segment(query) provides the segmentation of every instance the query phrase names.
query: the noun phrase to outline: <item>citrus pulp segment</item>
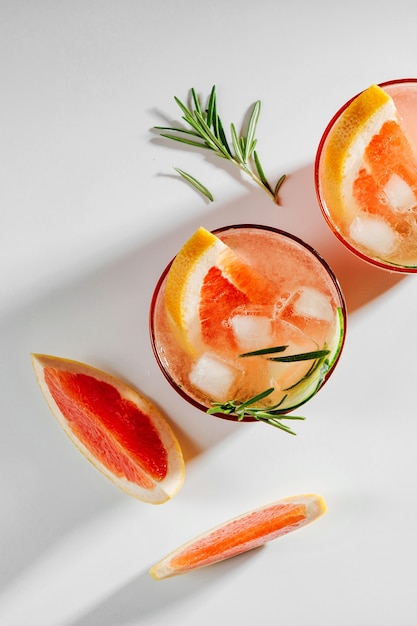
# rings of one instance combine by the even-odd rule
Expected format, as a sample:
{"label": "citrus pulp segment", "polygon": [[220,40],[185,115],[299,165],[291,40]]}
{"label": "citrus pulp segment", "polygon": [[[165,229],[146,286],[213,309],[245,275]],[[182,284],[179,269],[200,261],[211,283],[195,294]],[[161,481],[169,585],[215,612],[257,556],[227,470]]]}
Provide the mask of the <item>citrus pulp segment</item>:
{"label": "citrus pulp segment", "polygon": [[204,567],[237,555],[260,546],[270,541],[302,527],[320,517],[326,510],[325,502],[321,496],[314,494],[301,495],[289,497],[250,511],[232,519],[194,538],[169,554],[150,569],[150,573],[154,579],[158,580],[189,572],[198,568]]}
{"label": "citrus pulp segment", "polygon": [[160,411],[146,398],[137,391],[122,381],[102,371],[80,362],[47,355],[33,354],[32,361],[39,385],[51,410],[72,442],[91,463],[121,489],[142,501],[157,504],[167,501],[177,493],[183,484],[185,471],[182,452],[173,431]]}
{"label": "citrus pulp segment", "polygon": [[351,100],[326,131],[318,151],[316,179],[319,196],[325,216],[336,233],[352,248],[364,256],[389,265],[413,266],[417,264],[417,152],[408,132],[408,128],[398,110],[393,96],[380,86],[373,85]]}

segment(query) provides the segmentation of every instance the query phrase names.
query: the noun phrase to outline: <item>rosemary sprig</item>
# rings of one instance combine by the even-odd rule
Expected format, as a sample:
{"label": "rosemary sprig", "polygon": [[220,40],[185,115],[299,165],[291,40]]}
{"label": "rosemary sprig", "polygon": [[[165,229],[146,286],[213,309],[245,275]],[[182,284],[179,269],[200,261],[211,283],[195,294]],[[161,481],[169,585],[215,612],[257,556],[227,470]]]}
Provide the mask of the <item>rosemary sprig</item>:
{"label": "rosemary sprig", "polygon": [[[191,98],[192,106],[188,107],[178,98],[173,97],[183,114],[182,119],[188,127],[170,127],[156,126],[155,129],[161,131],[160,135],[165,138],[183,143],[190,146],[211,150],[216,155],[233,163],[243,171],[271,197],[275,203],[279,204],[279,191],[286,177],[285,175],[281,176],[275,186],[271,186],[265,175],[258,153],[255,149],[257,143],[256,131],[261,109],[261,101],[256,101],[251,111],[245,132],[239,134],[234,124],[230,125],[231,146],[226,136],[223,124],[218,112],[216,89],[213,85],[205,108],[204,108],[194,88],[191,89]],[[205,187],[191,175],[184,173],[181,169],[180,174],[199,191],[208,197],[212,195]]]}
{"label": "rosemary sprig", "polygon": [[[248,416],[278,428],[290,434],[296,435],[282,420],[302,420],[306,419],[303,417],[284,414],[283,404],[287,398],[287,394],[276,404],[270,407],[262,406],[257,406],[257,403],[267,397],[274,391],[274,387],[271,387],[243,402],[239,402],[234,400],[229,400],[225,402],[213,402],[211,407],[207,411],[208,414],[217,414],[217,413],[236,416],[237,421],[241,421]],[[290,346],[286,345],[281,345],[257,350],[240,354],[239,357],[266,356],[267,360],[291,363],[290,362],[313,360],[314,362],[305,375],[285,391],[290,390],[309,378],[318,367],[320,367],[319,376],[317,383],[317,388],[320,386],[328,369],[328,360],[326,358],[330,351],[325,349],[284,356],[272,357],[268,355],[284,352]]]}
{"label": "rosemary sprig", "polygon": [[296,435],[294,431],[281,421],[284,420],[304,420],[304,417],[291,415],[283,415],[279,409],[286,397],[282,398],[280,402],[270,407],[256,406],[256,403],[268,396],[275,390],[271,387],[242,403],[230,400],[223,403],[215,401],[207,411],[208,414],[215,414],[236,415],[237,421],[241,421],[246,417],[251,417],[258,421],[263,422],[286,432],[289,434]]}

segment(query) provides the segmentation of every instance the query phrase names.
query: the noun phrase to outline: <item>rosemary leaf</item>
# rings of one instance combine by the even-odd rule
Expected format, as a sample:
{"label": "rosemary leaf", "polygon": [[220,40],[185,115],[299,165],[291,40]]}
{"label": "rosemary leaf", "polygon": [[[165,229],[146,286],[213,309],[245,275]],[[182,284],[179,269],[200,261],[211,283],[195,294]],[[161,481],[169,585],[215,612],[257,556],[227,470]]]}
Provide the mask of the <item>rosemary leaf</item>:
{"label": "rosemary leaf", "polygon": [[[200,134],[198,133],[194,130],[190,130],[187,128],[175,128],[171,126],[155,126],[156,130],[167,130],[173,133],[183,133],[186,135],[192,135],[195,137],[200,137]],[[172,136],[168,138],[172,139]],[[162,137],[165,135],[161,135]]]}
{"label": "rosemary leaf", "polygon": [[191,112],[181,100],[175,96],[174,97],[175,101],[182,111],[184,115],[184,119],[188,122],[193,119],[193,116]]}
{"label": "rosemary leaf", "polygon": [[250,157],[252,153],[252,147],[254,143],[255,135],[260,113],[261,105],[260,101],[257,101],[254,106],[248,122],[248,128],[246,136],[244,158],[246,162]]}
{"label": "rosemary leaf", "polygon": [[261,349],[245,353],[240,354],[239,357],[245,357],[256,356],[260,355],[271,354],[284,351],[290,346],[286,345],[280,345],[282,346],[278,346],[267,348]]}
{"label": "rosemary leaf", "polygon": [[219,138],[222,142],[222,143],[229,154],[229,158],[233,161],[233,156],[224,130],[222,122],[219,116],[217,114],[216,117],[216,126],[218,130],[218,134]]}
{"label": "rosemary leaf", "polygon": [[219,118],[217,114],[214,114],[214,115],[211,122],[212,124],[213,131],[216,137],[222,144],[222,145],[226,147],[224,143],[224,137],[221,133],[221,128],[219,124],[220,122]]}
{"label": "rosemary leaf", "polygon": [[[272,189],[267,180],[262,167],[258,154],[255,150],[253,153],[253,157],[256,168],[257,171],[262,184],[265,186],[268,191],[272,194]],[[275,200],[275,195],[274,198]]]}
{"label": "rosemary leaf", "polygon": [[214,200],[213,196],[209,190],[201,183],[195,178],[193,176],[177,167],[173,168],[188,182],[211,201]]}
{"label": "rosemary leaf", "polygon": [[281,419],[292,420],[305,421],[306,419],[305,417],[296,415],[288,414],[284,414],[286,415],[281,416]]}
{"label": "rosemary leaf", "polygon": [[210,128],[217,117],[216,96],[216,91],[215,86],[213,86],[209,97],[207,108],[207,124]]}
{"label": "rosemary leaf", "polygon": [[240,164],[244,164],[244,156],[242,151],[241,146],[237,132],[233,123],[232,123],[230,127],[231,132],[232,144],[235,152],[235,156],[238,163]]}
{"label": "rosemary leaf", "polygon": [[291,435],[296,436],[296,433],[281,421],[277,419],[266,417],[262,417],[260,416],[256,418],[256,419],[263,422],[280,429]]}
{"label": "rosemary leaf", "polygon": [[274,191],[274,195],[278,203],[278,194],[282,185],[286,179],[286,175],[285,174],[281,176],[277,182]]}
{"label": "rosemary leaf", "polygon": [[330,350],[319,350],[303,353],[278,357],[269,357],[268,360],[279,362],[294,362],[315,359],[320,358],[329,354]]}
{"label": "rosemary leaf", "polygon": [[256,395],[243,403],[238,408],[243,409],[247,407],[255,404],[269,395],[274,391],[274,387],[271,387]]}
{"label": "rosemary leaf", "polygon": [[194,88],[192,88],[191,91],[194,104],[196,110],[202,113],[202,111],[200,101],[198,96]]}
{"label": "rosemary leaf", "polygon": [[180,137],[166,133],[161,133],[161,136],[178,142],[197,147],[201,148],[210,149],[210,146],[201,142],[199,142],[187,139],[183,137]]}

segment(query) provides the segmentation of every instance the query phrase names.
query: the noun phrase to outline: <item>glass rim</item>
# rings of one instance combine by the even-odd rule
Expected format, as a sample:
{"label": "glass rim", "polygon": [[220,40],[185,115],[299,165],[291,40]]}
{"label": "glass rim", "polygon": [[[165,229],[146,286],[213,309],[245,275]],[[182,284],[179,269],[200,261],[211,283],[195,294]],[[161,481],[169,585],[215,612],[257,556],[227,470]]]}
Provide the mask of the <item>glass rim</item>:
{"label": "glass rim", "polygon": [[[317,200],[322,214],[332,233],[350,252],[364,261],[378,268],[392,272],[406,274],[412,274],[417,273],[417,266],[405,266],[392,264],[367,255],[345,239],[335,227],[326,208],[325,203],[321,196],[319,180],[319,168],[324,146],[325,143],[334,125],[345,110],[365,89],[363,89],[347,100],[336,112],[332,117],[325,128],[320,139],[317,149],[314,164],[314,183]],[[382,88],[398,84],[412,83],[417,84],[417,78],[413,77],[388,80],[376,84]]]}
{"label": "glass rim", "polygon": [[[336,290],[343,318],[343,334],[337,354],[331,367],[324,377],[319,387],[312,397],[321,389],[330,377],[336,366],[342,353],[346,337],[347,315],[347,308],[345,298],[337,277],[327,262],[315,248],[294,234],[272,226],[252,223],[240,223],[214,228],[209,231],[216,235],[235,229],[254,229],[268,231],[280,236],[290,239],[305,249],[317,259],[330,278]],[[175,255],[164,268],[156,284],[151,297],[149,313],[149,328],[150,340],[153,353],[160,370],[175,392],[190,404],[206,414],[209,406],[203,404],[188,394],[171,375],[165,367],[159,355],[156,345],[156,335],[154,325],[154,314],[159,293],[176,255]],[[212,416],[232,421],[253,422],[257,421],[254,417],[247,416],[239,420],[235,415],[228,415],[221,413],[211,413]],[[293,411],[306,402],[309,398],[296,406],[282,412],[282,416]]]}

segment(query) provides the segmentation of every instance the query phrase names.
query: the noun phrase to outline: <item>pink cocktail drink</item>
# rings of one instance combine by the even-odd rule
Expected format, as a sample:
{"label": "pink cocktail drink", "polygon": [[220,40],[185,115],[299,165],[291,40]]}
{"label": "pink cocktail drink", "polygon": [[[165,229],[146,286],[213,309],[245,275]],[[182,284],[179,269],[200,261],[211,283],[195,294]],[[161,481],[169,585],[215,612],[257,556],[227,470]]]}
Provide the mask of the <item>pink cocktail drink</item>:
{"label": "pink cocktail drink", "polygon": [[417,273],[417,79],[400,79],[372,86],[347,102],[335,115],[325,130],[317,151],[315,167],[315,181],[318,200],[325,219],[333,232],[346,247],[362,259],[381,268],[400,272]]}
{"label": "pink cocktail drink", "polygon": [[[343,297],[337,280],[325,261],[309,246],[293,236],[273,228],[250,225],[237,225],[213,231],[219,241],[220,257],[235,255],[223,277],[216,276],[212,268],[206,268],[195,312],[196,320],[189,324],[193,330],[191,347],[185,342],[167,306],[166,286],[172,263],[166,268],[154,292],[150,317],[151,340],[156,358],[165,376],[178,393],[200,409],[231,418],[240,414],[232,409],[256,397],[256,407],[282,414],[288,413],[314,395],[330,375],[339,357],[344,342],[346,317]],[[250,412],[241,413],[239,419],[251,419]]]}

